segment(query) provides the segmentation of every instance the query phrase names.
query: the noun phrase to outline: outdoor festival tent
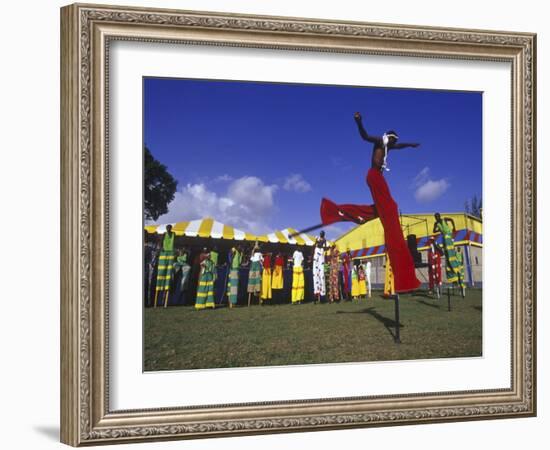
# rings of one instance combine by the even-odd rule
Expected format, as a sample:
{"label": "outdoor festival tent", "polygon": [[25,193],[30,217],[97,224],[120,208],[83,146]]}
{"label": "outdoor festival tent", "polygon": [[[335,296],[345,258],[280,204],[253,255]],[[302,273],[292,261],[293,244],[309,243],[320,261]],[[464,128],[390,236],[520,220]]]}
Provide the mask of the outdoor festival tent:
{"label": "outdoor festival tent", "polygon": [[[257,241],[257,236],[240,230],[228,225],[226,225],[211,218],[205,218],[203,219],[171,223],[173,232],[178,236],[206,238],[220,239],[242,241]],[[149,225],[145,226],[145,230],[149,233],[165,234],[167,223],[160,225]]]}
{"label": "outdoor festival tent", "polygon": [[[273,244],[282,244],[302,246],[313,246],[315,242],[315,238],[309,235],[302,233],[297,234],[296,230],[292,228],[288,228],[263,235],[255,235],[235,228],[217,221],[212,218],[205,218],[203,219],[171,223],[173,232],[178,236],[183,236],[193,238],[207,238],[218,239],[253,242],[255,241]],[[159,225],[146,225],[145,230],[150,234],[165,234],[167,224]]]}
{"label": "outdoor festival tent", "polygon": [[264,242],[286,244],[296,245],[303,246],[313,246],[315,242],[315,238],[304,233],[297,234],[296,230],[292,228],[285,228],[287,229],[272,232],[266,235],[261,236],[257,237],[260,242]]}

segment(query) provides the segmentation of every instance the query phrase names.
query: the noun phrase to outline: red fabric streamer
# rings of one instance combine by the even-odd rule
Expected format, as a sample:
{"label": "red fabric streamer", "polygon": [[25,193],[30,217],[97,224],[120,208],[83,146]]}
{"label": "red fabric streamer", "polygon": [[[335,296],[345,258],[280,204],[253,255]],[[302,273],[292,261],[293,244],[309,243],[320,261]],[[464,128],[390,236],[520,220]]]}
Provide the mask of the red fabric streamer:
{"label": "red fabric streamer", "polygon": [[366,182],[370,189],[374,205],[352,205],[348,204],[338,205],[327,199],[323,199],[321,205],[321,218],[324,226],[341,221],[351,221],[361,225],[379,216],[384,229],[385,244],[394,275],[395,289],[397,293],[407,292],[417,289],[420,285],[415,273],[414,261],[403,236],[400,224],[397,205],[392,197],[385,179],[379,170],[371,168],[368,172]]}

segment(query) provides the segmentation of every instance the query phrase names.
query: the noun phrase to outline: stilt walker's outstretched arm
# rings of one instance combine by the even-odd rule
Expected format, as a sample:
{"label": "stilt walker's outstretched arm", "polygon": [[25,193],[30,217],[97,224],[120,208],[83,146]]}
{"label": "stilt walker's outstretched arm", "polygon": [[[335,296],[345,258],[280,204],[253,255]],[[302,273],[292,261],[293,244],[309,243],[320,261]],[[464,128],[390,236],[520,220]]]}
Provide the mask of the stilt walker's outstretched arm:
{"label": "stilt walker's outstretched arm", "polygon": [[393,150],[406,148],[410,147],[412,148],[416,148],[421,144],[417,143],[396,143],[389,146],[388,145],[388,150]]}
{"label": "stilt walker's outstretched arm", "polygon": [[358,127],[359,132],[363,140],[376,144],[380,144],[381,145],[383,143],[382,138],[377,136],[369,135],[365,129],[362,122],[362,118],[361,113],[357,112],[354,114],[354,118]]}

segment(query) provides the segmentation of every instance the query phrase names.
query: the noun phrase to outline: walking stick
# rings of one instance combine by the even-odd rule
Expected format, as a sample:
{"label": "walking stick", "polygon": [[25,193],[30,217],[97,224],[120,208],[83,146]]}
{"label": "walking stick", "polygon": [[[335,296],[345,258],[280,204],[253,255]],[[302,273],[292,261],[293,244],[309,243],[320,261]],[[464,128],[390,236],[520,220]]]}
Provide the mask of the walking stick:
{"label": "walking stick", "polygon": [[154,308],[158,307],[157,306],[158,298],[158,292],[159,292],[156,288],[155,290],[155,295],[154,304]]}

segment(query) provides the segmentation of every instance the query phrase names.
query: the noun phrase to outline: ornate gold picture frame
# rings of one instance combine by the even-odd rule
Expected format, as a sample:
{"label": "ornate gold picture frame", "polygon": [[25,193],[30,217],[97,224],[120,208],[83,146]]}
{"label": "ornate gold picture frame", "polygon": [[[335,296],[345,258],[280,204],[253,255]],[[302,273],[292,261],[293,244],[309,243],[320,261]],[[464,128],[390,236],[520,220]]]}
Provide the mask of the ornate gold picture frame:
{"label": "ornate gold picture frame", "polygon": [[[536,414],[536,130],[535,92],[536,86],[536,38],[535,34],[330,21],[320,20],[75,4],[61,9],[61,386],[61,441],[73,446],[159,440],[321,430],[359,427],[532,416]],[[511,383],[510,388],[346,398],[299,400],[218,405],[115,411],[109,405],[109,238],[109,147],[108,74],[110,45],[117,40],[272,49],[463,60],[508,62],[511,66],[512,131],[511,216]]]}

